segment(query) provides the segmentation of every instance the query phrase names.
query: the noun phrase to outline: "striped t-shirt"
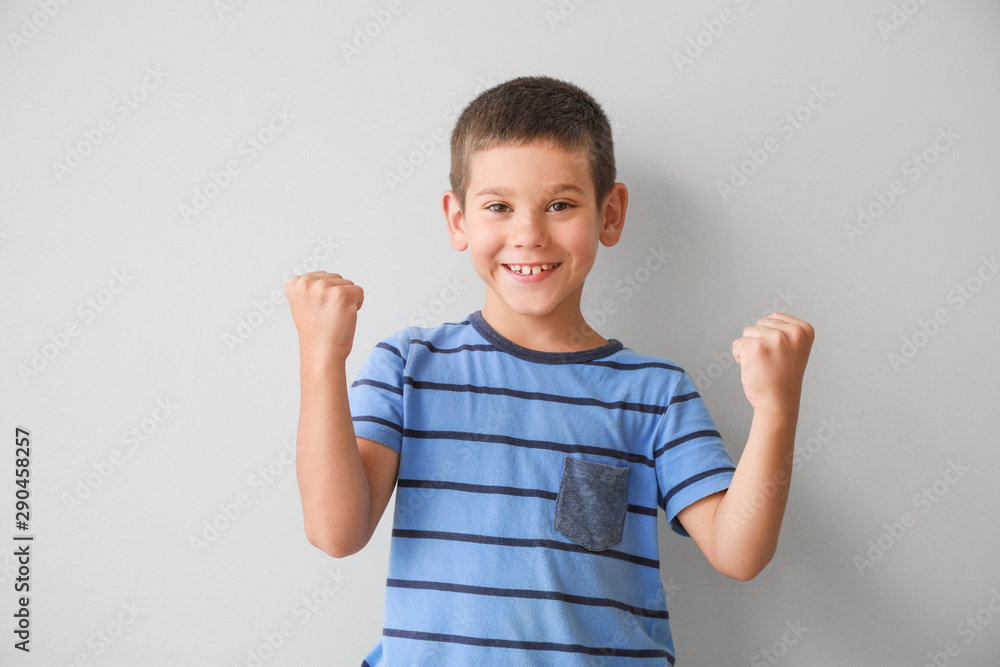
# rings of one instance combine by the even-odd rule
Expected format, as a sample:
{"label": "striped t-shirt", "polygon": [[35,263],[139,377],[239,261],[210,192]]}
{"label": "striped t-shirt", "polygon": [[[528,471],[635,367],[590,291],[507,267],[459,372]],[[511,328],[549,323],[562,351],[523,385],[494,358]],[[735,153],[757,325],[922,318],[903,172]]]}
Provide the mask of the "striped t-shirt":
{"label": "striped t-shirt", "polygon": [[376,344],[348,392],[356,435],[400,451],[382,635],[361,666],[486,666],[673,665],[675,653],[661,578],[657,534],[657,507],[663,508],[672,530],[688,535],[676,518],[681,508],[729,486],[735,467],[697,390],[682,368],[663,358],[633,352],[614,339],[599,348],[572,352],[540,352],[517,345],[494,330],[477,311],[463,321],[430,328],[407,328]]}

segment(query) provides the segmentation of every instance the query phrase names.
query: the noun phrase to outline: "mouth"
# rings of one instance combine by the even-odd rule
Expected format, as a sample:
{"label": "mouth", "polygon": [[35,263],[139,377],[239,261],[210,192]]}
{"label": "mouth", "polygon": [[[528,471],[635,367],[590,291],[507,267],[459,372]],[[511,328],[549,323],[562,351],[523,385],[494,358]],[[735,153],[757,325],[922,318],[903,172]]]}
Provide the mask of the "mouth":
{"label": "mouth", "polygon": [[561,265],[561,263],[541,263],[537,264],[502,264],[506,269],[514,273],[521,275],[537,275],[544,272],[549,271]]}

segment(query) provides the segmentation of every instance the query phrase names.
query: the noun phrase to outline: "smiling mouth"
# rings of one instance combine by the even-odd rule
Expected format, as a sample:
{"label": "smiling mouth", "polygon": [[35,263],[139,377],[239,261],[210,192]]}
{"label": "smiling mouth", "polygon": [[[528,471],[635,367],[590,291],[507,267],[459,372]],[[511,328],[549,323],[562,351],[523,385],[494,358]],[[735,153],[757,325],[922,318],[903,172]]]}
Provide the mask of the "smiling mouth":
{"label": "smiling mouth", "polygon": [[561,265],[561,263],[552,263],[550,264],[523,265],[515,264],[503,264],[504,267],[513,272],[522,275],[536,275],[555,268]]}

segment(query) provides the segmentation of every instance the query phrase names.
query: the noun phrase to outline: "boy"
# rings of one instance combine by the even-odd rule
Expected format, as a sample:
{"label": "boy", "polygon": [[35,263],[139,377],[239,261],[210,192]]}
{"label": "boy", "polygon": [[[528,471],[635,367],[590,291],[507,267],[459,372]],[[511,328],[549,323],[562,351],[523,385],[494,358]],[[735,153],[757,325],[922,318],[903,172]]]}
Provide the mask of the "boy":
{"label": "boy", "polygon": [[735,467],[694,385],[684,370],[666,359],[640,354],[588,327],[579,309],[583,284],[601,244],[612,247],[621,237],[628,198],[625,185],[616,182],[610,125],[601,107],[583,89],[548,77],[520,77],[483,92],[463,111],[452,134],[451,187],[441,201],[453,248],[469,254],[486,287],[484,306],[460,322],[402,330],[377,344],[348,390],[345,369],[364,295],[361,287],[335,273],[315,272],[290,279],[285,288],[300,339],[302,400],[297,443],[297,468],[307,538],[335,558],[356,553],[369,541],[396,487],[383,634],[361,665],[674,665],[674,649],[659,568],[656,507],[662,508],[673,531],[692,537],[714,568],[740,581],[756,577],[774,554],[788,491],[801,383],[814,334],[810,324],[778,312],[746,328],[732,346],[755,417],[739,467]]}

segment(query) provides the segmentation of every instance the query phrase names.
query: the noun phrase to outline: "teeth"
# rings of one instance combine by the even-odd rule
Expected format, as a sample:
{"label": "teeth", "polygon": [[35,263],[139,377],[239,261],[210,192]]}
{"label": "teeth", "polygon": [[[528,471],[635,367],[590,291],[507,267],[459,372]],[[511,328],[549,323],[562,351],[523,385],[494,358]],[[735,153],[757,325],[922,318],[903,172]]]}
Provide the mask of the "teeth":
{"label": "teeth", "polygon": [[512,271],[524,275],[536,275],[544,271],[554,268],[558,264],[543,264],[532,267],[513,264],[508,265],[508,268]]}

